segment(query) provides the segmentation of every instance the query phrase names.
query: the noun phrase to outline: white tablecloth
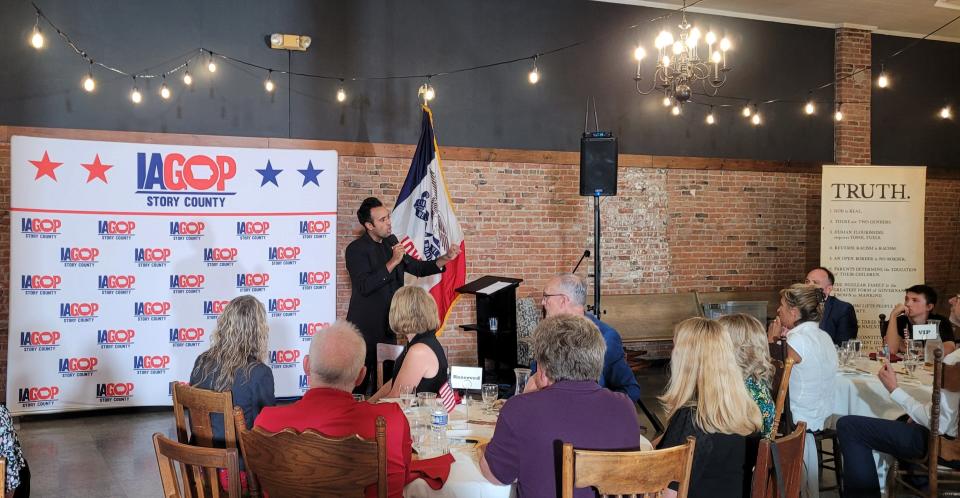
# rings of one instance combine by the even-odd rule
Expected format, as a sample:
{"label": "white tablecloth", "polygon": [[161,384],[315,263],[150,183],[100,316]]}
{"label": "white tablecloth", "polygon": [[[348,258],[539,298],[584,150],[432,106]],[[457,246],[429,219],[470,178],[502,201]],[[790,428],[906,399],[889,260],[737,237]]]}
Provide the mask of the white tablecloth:
{"label": "white tablecloth", "polygon": [[[891,399],[889,394],[876,375],[880,367],[880,361],[861,360],[856,363],[856,368],[838,373],[835,386],[834,415],[826,424],[831,427],[835,427],[836,418],[846,415],[858,415],[893,420],[905,413],[901,407]],[[898,363],[893,365],[898,374],[898,385],[911,396],[922,402],[929,403],[932,395],[932,373],[922,367],[915,372],[916,379],[909,379],[903,372],[903,367]],[[881,488],[885,488],[886,472],[892,462],[891,456],[874,452]]]}
{"label": "white tablecloth", "polygon": [[[452,445],[451,453],[455,458],[448,480],[440,490],[433,490],[421,479],[416,479],[405,487],[403,495],[407,498],[511,498],[516,496],[516,485],[501,486],[493,485],[483,477],[480,471],[478,456],[475,448]],[[474,436],[490,439],[493,435],[494,425],[467,424],[467,420],[495,421],[495,416],[484,414],[480,404],[474,403],[469,406],[469,418],[467,407],[461,404],[449,415],[448,436],[452,439]],[[653,449],[649,441],[641,436],[640,447],[645,450]]]}

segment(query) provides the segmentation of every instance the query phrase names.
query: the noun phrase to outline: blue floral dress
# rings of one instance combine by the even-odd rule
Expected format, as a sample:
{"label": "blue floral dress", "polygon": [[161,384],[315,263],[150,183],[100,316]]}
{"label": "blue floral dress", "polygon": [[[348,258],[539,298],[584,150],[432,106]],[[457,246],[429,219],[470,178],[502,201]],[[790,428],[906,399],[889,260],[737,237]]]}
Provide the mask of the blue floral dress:
{"label": "blue floral dress", "polygon": [[758,382],[751,377],[746,379],[745,383],[748,391],[759,407],[762,416],[763,424],[763,433],[764,437],[771,437],[771,433],[774,420],[775,410],[775,405],[771,395],[770,388],[765,382]]}
{"label": "blue floral dress", "polygon": [[11,491],[20,486],[20,476],[21,470],[26,464],[22,452],[20,443],[15,432],[9,412],[6,406],[0,404],[0,456],[6,459],[6,467],[5,486],[6,490]]}

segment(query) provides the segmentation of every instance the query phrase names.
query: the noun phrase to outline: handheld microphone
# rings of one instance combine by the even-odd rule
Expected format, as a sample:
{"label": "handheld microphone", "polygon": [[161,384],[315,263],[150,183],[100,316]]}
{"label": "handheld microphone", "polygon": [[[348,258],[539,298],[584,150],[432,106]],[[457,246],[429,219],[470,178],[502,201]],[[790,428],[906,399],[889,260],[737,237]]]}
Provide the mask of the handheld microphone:
{"label": "handheld microphone", "polygon": [[389,247],[391,248],[397,244],[399,243],[398,239],[395,234],[391,234],[384,239],[383,239],[385,244]]}
{"label": "handheld microphone", "polygon": [[576,273],[577,270],[584,259],[585,257],[589,257],[591,254],[590,250],[585,250],[578,262],[571,273]]}

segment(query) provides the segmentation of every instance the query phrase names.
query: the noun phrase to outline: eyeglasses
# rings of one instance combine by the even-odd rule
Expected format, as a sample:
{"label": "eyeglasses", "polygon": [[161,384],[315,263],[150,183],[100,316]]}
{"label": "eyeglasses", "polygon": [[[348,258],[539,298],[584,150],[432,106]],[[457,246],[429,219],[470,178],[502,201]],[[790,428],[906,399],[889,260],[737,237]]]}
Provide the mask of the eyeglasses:
{"label": "eyeglasses", "polygon": [[566,296],[563,294],[553,294],[543,293],[542,297],[542,301],[546,301],[548,298],[553,297]]}

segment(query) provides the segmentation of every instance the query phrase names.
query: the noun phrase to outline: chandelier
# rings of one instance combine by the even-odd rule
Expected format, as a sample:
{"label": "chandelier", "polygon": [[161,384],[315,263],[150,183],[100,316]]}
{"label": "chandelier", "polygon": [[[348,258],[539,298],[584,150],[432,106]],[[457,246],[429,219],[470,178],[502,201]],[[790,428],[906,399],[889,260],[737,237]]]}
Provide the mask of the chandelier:
{"label": "chandelier", "polygon": [[[641,89],[643,77],[642,67],[646,52],[642,46],[638,46],[635,52],[637,63],[637,70],[635,78],[638,93],[646,95],[656,90],[664,92],[664,106],[674,105],[676,114],[680,105],[690,100],[694,87],[698,82],[702,87],[702,93],[716,95],[719,88],[725,84],[727,72],[731,69],[727,64],[727,53],[731,47],[729,39],[725,37],[718,42],[716,34],[710,31],[703,35],[700,29],[689,24],[686,18],[686,3],[681,11],[681,22],[678,26],[680,31],[676,39],[670,31],[664,30],[659,33],[654,42],[658,55],[652,86],[645,90]],[[705,50],[703,60],[700,56],[704,44]]]}

